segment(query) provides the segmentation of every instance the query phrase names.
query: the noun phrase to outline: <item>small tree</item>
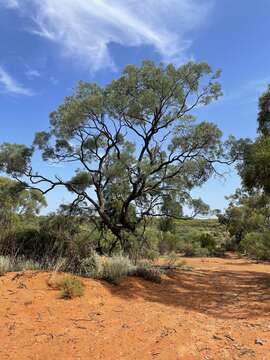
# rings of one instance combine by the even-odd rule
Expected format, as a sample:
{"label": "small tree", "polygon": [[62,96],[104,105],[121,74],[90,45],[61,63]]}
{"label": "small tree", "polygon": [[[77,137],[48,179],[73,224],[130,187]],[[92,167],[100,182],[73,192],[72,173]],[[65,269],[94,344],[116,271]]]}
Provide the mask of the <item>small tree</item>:
{"label": "small tree", "polygon": [[[21,145],[3,144],[0,150],[0,167],[19,181],[28,181],[26,186],[39,189],[44,195],[58,186],[63,186],[74,194],[75,198],[69,208],[85,210],[95,219],[97,219],[116,236],[115,245],[119,242],[124,250],[128,251],[129,245],[127,232],[136,233],[139,224],[148,216],[183,217],[182,208],[186,205],[195,209],[194,216],[206,208],[200,200],[192,199],[190,192],[194,187],[202,185],[215,171],[215,164],[225,162],[221,138],[222,134],[215,124],[206,122],[196,123],[195,118],[191,113],[196,108],[210,103],[221,95],[221,90],[217,80],[219,72],[213,73],[208,64],[190,62],[178,68],[172,66],[156,65],[150,61],[145,61],[141,67],[127,66],[120,77],[104,87],[91,83],[80,82],[73,96],[66,97],[63,104],[50,115],[50,132],[37,132],[32,148]],[[76,174],[68,182],[61,177],[49,178],[34,171],[29,162],[35,149],[40,149],[44,160],[77,165]]]}

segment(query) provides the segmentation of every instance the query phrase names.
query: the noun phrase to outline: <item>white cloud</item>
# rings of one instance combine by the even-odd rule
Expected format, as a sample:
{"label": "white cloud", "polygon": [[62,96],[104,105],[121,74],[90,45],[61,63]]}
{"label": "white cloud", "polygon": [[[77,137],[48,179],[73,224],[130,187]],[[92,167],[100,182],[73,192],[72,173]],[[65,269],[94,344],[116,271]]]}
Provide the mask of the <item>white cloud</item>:
{"label": "white cloud", "polygon": [[109,44],[115,43],[125,46],[133,46],[150,45],[161,55],[164,61],[173,61],[177,63],[184,61],[187,55],[187,51],[191,44],[191,36],[190,32],[196,29],[206,20],[214,0],[154,0],[68,0],[17,0],[21,10],[26,16],[30,16],[35,24],[32,32],[58,44],[67,56],[71,56],[81,63],[83,61],[94,71],[104,67],[114,67],[114,62],[109,49]]}
{"label": "white cloud", "polygon": [[41,75],[39,71],[35,69],[29,68],[28,68],[25,73],[26,76],[30,79],[37,78],[35,77],[40,77]]}
{"label": "white cloud", "polygon": [[0,92],[2,92],[20,95],[31,96],[35,94],[29,89],[18,83],[4,68],[0,66]]}

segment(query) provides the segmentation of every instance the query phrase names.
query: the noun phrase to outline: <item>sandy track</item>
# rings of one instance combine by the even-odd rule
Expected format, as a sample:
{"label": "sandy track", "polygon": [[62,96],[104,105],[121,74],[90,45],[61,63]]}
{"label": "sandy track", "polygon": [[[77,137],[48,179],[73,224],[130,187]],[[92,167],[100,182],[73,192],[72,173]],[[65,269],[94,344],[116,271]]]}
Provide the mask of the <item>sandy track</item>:
{"label": "sandy track", "polygon": [[85,295],[81,298],[67,301],[59,299],[58,291],[50,289],[47,284],[50,274],[45,272],[29,272],[22,274],[10,273],[0,279],[0,360],[21,360],[89,360],[103,359],[110,360],[126,359],[146,360],[150,359],[167,360],[192,360],[247,359],[270,360],[270,265],[252,263],[245,260],[212,258],[214,259],[187,259],[187,263],[193,267],[193,271],[178,270],[166,276],[162,284],[155,284],[135,278],[125,279],[119,287],[88,279],[83,279],[85,286]]}

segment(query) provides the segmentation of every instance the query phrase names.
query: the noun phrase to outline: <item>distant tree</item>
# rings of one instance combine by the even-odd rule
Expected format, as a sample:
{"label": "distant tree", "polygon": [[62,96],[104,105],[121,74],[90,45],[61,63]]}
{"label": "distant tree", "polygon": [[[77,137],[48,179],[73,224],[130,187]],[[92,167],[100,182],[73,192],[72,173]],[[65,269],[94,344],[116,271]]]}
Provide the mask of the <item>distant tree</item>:
{"label": "distant tree", "polygon": [[257,118],[258,124],[258,132],[264,136],[270,136],[270,85],[269,83],[267,90],[261,96],[259,100],[259,107],[258,120]]}
{"label": "distant tree", "polygon": [[[91,83],[80,82],[73,96],[66,97],[63,104],[50,115],[50,131],[37,133],[32,147],[14,144],[3,144],[0,149],[0,168],[18,180],[27,183],[28,188],[39,189],[44,195],[58,186],[63,186],[76,196],[70,208],[84,210],[100,220],[103,225],[113,233],[123,249],[127,251],[129,247],[128,232],[136,234],[136,230],[145,217],[162,216],[178,218],[184,217],[182,210],[184,205],[195,208],[194,214],[206,209],[201,200],[192,199],[190,192],[194,187],[202,185],[206,181],[216,172],[215,164],[228,162],[221,139],[222,133],[213,123],[204,122],[196,123],[192,111],[217,99],[221,94],[221,89],[217,80],[219,72],[213,73],[208,64],[190,62],[178,68],[172,66],[156,65],[150,61],[145,61],[141,67],[127,66],[120,77],[104,87]],[[52,179],[34,171],[30,163],[35,148],[41,150],[44,161],[53,161],[78,166],[75,174],[69,181],[58,176]]]}
{"label": "distant tree", "polygon": [[240,164],[239,169],[239,173],[242,179],[243,185],[248,191],[257,190],[261,190],[269,194],[270,194],[270,119],[270,86],[269,84],[267,91],[263,93],[259,100],[259,111],[257,120],[258,122],[258,136],[254,142],[246,145],[242,162]]}
{"label": "distant tree", "polygon": [[270,253],[270,245],[269,241],[270,235],[270,141],[270,85],[267,90],[259,99],[259,110],[257,119],[258,123],[258,136],[254,141],[248,140],[242,140],[235,143],[235,147],[241,155],[240,161],[238,164],[238,169],[242,182],[242,188],[236,191],[234,195],[230,197],[230,203],[224,214],[218,213],[219,221],[227,226],[228,231],[233,238],[237,246],[243,249],[250,255],[259,259],[269,259]]}
{"label": "distant tree", "polygon": [[249,232],[255,231],[262,232],[266,229],[270,229],[270,206],[269,208],[270,197],[260,192],[256,192],[250,193],[237,190],[235,194],[229,198],[230,202],[228,207],[223,214],[217,214],[220,223],[226,226],[227,230],[234,239],[236,245],[238,246],[240,243]]}
{"label": "distant tree", "polygon": [[28,188],[21,183],[6,177],[0,177],[0,223],[2,226],[6,225],[10,220],[12,214],[27,215],[34,215],[39,213],[40,209],[44,206],[46,206],[46,202],[45,198],[40,191]]}

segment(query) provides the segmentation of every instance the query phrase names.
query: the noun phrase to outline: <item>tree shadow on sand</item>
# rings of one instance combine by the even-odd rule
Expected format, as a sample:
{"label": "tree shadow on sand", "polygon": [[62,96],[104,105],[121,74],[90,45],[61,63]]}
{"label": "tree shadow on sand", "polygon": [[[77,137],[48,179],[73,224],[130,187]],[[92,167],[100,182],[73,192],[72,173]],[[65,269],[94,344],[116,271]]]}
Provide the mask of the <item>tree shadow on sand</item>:
{"label": "tree shadow on sand", "polygon": [[196,270],[191,271],[177,270],[168,274],[161,284],[156,284],[137,278],[130,278],[123,280],[120,285],[115,286],[104,283],[111,293],[128,301],[143,299],[144,301],[159,303],[168,306],[203,313],[221,319],[245,319],[249,318],[262,317],[270,314],[270,274],[262,272],[236,271],[220,271]]}

